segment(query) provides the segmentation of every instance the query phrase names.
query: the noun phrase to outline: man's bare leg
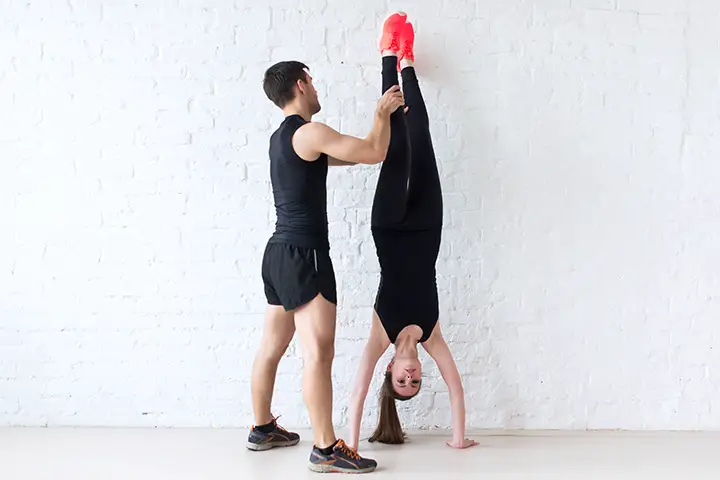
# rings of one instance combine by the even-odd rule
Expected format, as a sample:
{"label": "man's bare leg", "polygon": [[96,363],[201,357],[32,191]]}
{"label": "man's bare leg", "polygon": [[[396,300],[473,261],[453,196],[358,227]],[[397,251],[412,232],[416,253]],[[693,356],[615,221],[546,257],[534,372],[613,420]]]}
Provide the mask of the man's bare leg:
{"label": "man's bare leg", "polygon": [[257,352],[252,369],[251,388],[254,414],[256,425],[264,425],[272,422],[274,418],[271,411],[272,400],[277,370],[280,361],[287,349],[295,333],[295,326],[292,312],[286,312],[282,306],[268,305],[262,339]]}
{"label": "man's bare leg", "polygon": [[315,445],[319,448],[326,448],[332,446],[336,441],[332,420],[332,364],[334,357],[334,350],[336,323],[336,306],[320,295],[295,311],[295,324],[300,340],[304,362],[303,373],[303,397],[308,410],[313,431]]}
{"label": "man's bare leg", "polygon": [[334,357],[334,347],[336,320],[336,306],[319,294],[310,302],[295,311],[295,324],[300,340],[304,358],[303,385],[303,397],[308,410],[313,431],[315,445],[311,453],[309,468],[313,471],[323,473],[337,472],[350,473],[368,473],[374,470],[377,464],[374,460],[363,458],[341,440],[336,438],[332,422],[332,364]]}
{"label": "man's bare leg", "polygon": [[256,355],[252,370],[251,387],[254,414],[256,425],[252,428],[248,438],[247,448],[254,451],[262,451],[277,447],[285,447],[299,444],[299,435],[293,432],[289,432],[277,425],[271,409],[275,380],[279,363],[295,333],[295,329],[292,312],[286,312],[283,307],[270,305],[267,310],[263,336]]}

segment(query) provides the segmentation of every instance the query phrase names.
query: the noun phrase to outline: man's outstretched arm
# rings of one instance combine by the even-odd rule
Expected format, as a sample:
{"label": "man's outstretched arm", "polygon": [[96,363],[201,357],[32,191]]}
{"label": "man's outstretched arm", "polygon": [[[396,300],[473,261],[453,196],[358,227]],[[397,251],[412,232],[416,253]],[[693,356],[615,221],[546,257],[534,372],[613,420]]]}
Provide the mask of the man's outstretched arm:
{"label": "man's outstretched arm", "polygon": [[384,94],[378,103],[372,129],[365,139],[342,134],[322,123],[309,123],[298,129],[293,138],[293,146],[297,154],[302,158],[308,161],[314,161],[323,153],[339,161],[354,164],[376,164],[382,162],[386,157],[390,139],[390,114],[403,105],[404,101],[402,94],[398,88],[393,87]]}
{"label": "man's outstretched arm", "polygon": [[329,157],[328,160],[328,165],[331,166],[352,166],[357,165],[357,163],[342,161],[337,159],[333,157]]}

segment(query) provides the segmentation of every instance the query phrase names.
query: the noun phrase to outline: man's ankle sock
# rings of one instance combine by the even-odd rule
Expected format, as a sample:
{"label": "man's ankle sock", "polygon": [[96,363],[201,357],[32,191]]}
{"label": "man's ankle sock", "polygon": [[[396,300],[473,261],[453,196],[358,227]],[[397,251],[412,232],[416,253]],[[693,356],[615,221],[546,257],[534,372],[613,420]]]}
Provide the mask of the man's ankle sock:
{"label": "man's ankle sock", "polygon": [[275,427],[275,425],[274,421],[264,425],[256,426],[255,429],[260,432],[264,434],[267,434],[273,431]]}
{"label": "man's ankle sock", "polygon": [[332,454],[334,448],[338,441],[336,440],[333,444],[326,448],[318,448],[319,451],[324,455],[328,455]]}

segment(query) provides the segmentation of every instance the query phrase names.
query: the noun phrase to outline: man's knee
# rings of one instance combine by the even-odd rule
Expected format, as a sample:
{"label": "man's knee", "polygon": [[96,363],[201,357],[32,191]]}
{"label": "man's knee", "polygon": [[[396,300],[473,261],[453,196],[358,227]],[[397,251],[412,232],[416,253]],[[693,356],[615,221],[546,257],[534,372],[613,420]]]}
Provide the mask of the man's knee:
{"label": "man's knee", "polygon": [[335,350],[334,339],[326,336],[324,337],[318,337],[313,339],[304,349],[304,360],[307,362],[322,364],[331,364],[334,358]]}
{"label": "man's knee", "polygon": [[277,345],[272,347],[267,348],[266,351],[261,351],[261,356],[272,362],[279,363],[285,353],[288,347]]}
{"label": "man's knee", "polygon": [[288,339],[286,336],[280,337],[272,337],[265,335],[258,351],[258,356],[267,360],[272,361],[279,362],[289,346],[292,336]]}
{"label": "man's knee", "polygon": [[297,311],[295,315],[295,323],[301,340],[303,355],[305,362],[326,363],[331,363],[334,357],[335,327],[335,306],[320,294],[316,298]]}

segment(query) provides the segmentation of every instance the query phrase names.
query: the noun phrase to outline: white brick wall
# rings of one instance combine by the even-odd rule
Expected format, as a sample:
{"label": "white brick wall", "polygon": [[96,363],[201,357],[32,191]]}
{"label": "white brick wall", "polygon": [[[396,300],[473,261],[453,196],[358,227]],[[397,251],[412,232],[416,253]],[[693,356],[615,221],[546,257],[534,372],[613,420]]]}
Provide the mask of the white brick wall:
{"label": "white brick wall", "polygon": [[[367,132],[380,85],[375,39],[388,2],[178,0],[33,2],[6,0],[0,10],[0,425],[247,426],[250,422],[249,369],[260,335],[264,302],[259,274],[261,254],[274,222],[268,175],[267,141],[281,115],[262,94],[261,73],[274,60],[300,59],[310,64],[324,103],[320,119],[355,135]],[[429,106],[445,192],[446,225],[439,267],[442,323],[466,383],[469,423],[472,427],[679,429],[720,428],[720,302],[720,195],[716,186],[720,173],[720,5],[711,0],[425,0],[397,2],[416,20],[418,67]],[[361,167],[330,174],[331,238],[341,301],[335,370],[336,424],[345,425],[347,400],[368,325],[379,273],[367,222],[378,169]],[[448,398],[444,384],[428,360],[426,387],[419,398],[402,406],[407,426],[448,426]],[[308,424],[300,393],[300,361],[295,343],[280,368],[275,410],[289,427]]]}

